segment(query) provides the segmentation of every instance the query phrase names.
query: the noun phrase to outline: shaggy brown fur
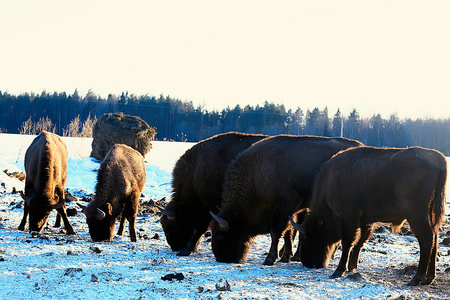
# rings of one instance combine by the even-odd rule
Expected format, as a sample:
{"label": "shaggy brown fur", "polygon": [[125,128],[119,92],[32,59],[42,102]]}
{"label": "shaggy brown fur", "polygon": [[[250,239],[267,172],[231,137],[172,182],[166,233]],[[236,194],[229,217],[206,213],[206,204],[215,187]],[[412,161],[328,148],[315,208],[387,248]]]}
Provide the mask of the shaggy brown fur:
{"label": "shaggy brown fur", "polygon": [[[218,217],[228,222],[228,229],[213,219],[211,226],[213,235],[212,242],[212,249],[217,261],[222,262],[244,262],[254,236],[261,234],[270,233],[272,241],[269,253],[266,258],[264,264],[273,265],[278,257],[278,245],[280,238],[286,233],[291,234],[288,217],[295,215],[301,209],[307,205],[312,193],[312,188],[315,177],[321,166],[335,154],[341,150],[363,145],[356,141],[343,138],[331,138],[308,136],[299,136],[282,135],[262,140],[241,153],[233,162],[229,169],[224,186],[222,205]],[[285,249],[282,260],[287,262],[292,254],[291,237],[285,237]]]}
{"label": "shaggy brown fur", "polygon": [[217,213],[221,198],[225,173],[230,162],[241,152],[256,142],[267,136],[261,135],[255,135],[233,132],[217,135],[200,142],[187,151],[177,162],[174,168],[172,186],[173,192],[171,200],[168,204],[160,221],[165,233],[167,241],[173,251],[181,251],[177,254],[185,256],[196,250],[199,244],[200,237],[205,233],[212,218],[209,212],[213,211]]}
{"label": "shaggy brown fur", "polygon": [[311,212],[299,228],[304,234],[301,250],[301,262],[308,267],[325,267],[342,239],[342,257],[333,277],[339,277],[346,271],[353,271],[357,266],[358,258],[362,245],[372,234],[374,222],[390,222],[397,228],[407,219],[420,245],[420,259],[416,275],[408,285],[430,284],[436,276],[436,256],[438,245],[438,232],[443,220],[445,203],[446,161],[444,156],[438,151],[416,147],[405,149],[362,147],[341,152],[325,164],[317,181]]}
{"label": "shaggy brown fur", "polygon": [[83,210],[86,215],[88,225],[91,238],[95,241],[112,241],[114,234],[115,223],[123,212],[122,221],[119,228],[118,235],[122,234],[125,218],[129,223],[129,228],[130,238],[132,242],[137,242],[135,227],[136,215],[141,194],[145,184],[146,174],[143,156],[137,151],[130,147],[122,144],[118,144],[113,146],[107,154],[100,166],[97,177],[97,183],[94,198]]}
{"label": "shaggy brown fur", "polygon": [[67,234],[76,234],[68,220],[65,205],[65,196],[64,192],[67,175],[67,147],[60,137],[52,133],[47,132],[43,132],[35,138],[27,150],[25,156],[25,169],[26,173],[25,192],[21,194],[25,201],[23,218],[19,226],[19,230],[24,230],[29,214],[29,229],[40,233],[43,229],[50,213],[54,209],[58,211],[56,226],[60,226],[60,218],[62,217]]}

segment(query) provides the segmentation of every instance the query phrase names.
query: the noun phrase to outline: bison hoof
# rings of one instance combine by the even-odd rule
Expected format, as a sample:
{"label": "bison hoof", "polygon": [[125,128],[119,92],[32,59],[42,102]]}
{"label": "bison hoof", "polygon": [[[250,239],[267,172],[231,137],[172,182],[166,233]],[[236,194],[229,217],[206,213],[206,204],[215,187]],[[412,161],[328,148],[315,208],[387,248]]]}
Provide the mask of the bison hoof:
{"label": "bison hoof", "polygon": [[348,268],[348,272],[352,272],[357,269],[357,266],[355,265],[350,266]]}
{"label": "bison hoof", "polygon": [[301,260],[300,255],[294,255],[291,259],[291,261],[295,261],[300,262]]}
{"label": "bison hoof", "polygon": [[408,284],[408,286],[416,286],[420,284],[423,285],[427,285],[431,284],[434,280],[434,277],[414,277]]}
{"label": "bison hoof", "polygon": [[282,257],[280,260],[280,262],[285,263],[289,263],[290,262],[290,258],[288,257]]}
{"label": "bison hoof", "polygon": [[190,252],[192,251],[184,249],[182,250],[175,255],[179,256],[188,256],[192,253]]}
{"label": "bison hoof", "polygon": [[426,278],[419,283],[422,285],[427,285],[431,284],[434,280],[434,277],[428,278],[428,277]]}
{"label": "bison hoof", "polygon": [[338,278],[343,276],[344,272],[340,271],[337,271],[337,270],[329,277],[332,279]]}
{"label": "bison hoof", "polygon": [[412,280],[408,283],[408,286],[416,286],[423,282],[426,282],[427,280],[428,279],[423,276],[414,276]]}
{"label": "bison hoof", "polygon": [[41,232],[36,231],[32,231],[30,232],[32,237],[35,238],[36,237],[40,237],[41,236]]}
{"label": "bison hoof", "polygon": [[275,264],[275,260],[267,258],[266,259],[263,264],[267,266],[271,266]]}

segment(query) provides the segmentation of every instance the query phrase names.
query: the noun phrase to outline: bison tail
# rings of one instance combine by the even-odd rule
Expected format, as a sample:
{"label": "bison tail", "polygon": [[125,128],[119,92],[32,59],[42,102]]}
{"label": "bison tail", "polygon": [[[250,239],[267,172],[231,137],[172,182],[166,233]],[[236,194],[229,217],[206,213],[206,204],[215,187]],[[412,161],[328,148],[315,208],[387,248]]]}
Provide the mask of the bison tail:
{"label": "bison tail", "polygon": [[439,233],[438,232],[443,221],[445,215],[446,197],[446,193],[445,189],[447,176],[446,163],[445,160],[443,166],[439,171],[439,175],[434,194],[431,204],[430,211],[430,217],[431,225],[435,233]]}

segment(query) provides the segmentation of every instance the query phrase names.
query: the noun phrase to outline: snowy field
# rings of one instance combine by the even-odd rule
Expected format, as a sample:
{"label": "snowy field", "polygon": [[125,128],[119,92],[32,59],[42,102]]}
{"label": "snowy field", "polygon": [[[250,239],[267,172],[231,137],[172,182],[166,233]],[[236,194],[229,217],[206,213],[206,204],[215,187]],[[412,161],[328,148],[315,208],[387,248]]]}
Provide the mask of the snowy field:
{"label": "snowy field", "polygon": [[[411,234],[393,235],[383,228],[377,231],[362,250],[358,271],[338,279],[328,278],[336,267],[340,256],[339,251],[326,269],[307,269],[298,262],[277,263],[273,266],[262,265],[269,248],[269,235],[257,237],[245,264],[225,264],[216,262],[210,249],[209,237],[205,237],[199,251],[188,257],[177,257],[168,246],[157,215],[151,214],[138,215],[137,225],[138,243],[130,243],[127,226],[123,237],[116,237],[113,242],[91,242],[84,215],[73,201],[66,206],[78,209],[78,216],[68,217],[77,233],[74,237],[65,235],[61,228],[53,228],[56,212],[52,213],[42,236],[34,238],[30,233],[17,230],[23,211],[23,201],[15,191],[22,191],[25,183],[9,176],[5,172],[24,171],[23,163],[25,151],[35,136],[0,134],[0,256],[0,299],[450,299],[450,294],[447,290],[450,276],[450,247],[445,239],[449,238],[448,217],[441,234],[438,262],[437,280],[431,286],[406,287],[413,274],[419,259],[418,241]],[[154,141],[152,150],[146,157],[146,185],[141,202],[156,201],[168,201],[170,197],[171,171],[177,159],[193,144],[187,143]],[[81,198],[94,192],[98,162],[90,158],[91,139],[75,138],[65,138],[69,153],[67,189],[73,194]],[[182,273],[182,279],[163,280],[164,275]]]}

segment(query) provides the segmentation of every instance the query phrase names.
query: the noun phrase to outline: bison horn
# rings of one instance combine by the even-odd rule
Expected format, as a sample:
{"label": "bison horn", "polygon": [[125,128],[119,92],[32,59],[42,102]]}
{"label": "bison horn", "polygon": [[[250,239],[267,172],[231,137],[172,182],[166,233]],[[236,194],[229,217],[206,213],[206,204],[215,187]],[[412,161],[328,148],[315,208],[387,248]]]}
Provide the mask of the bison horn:
{"label": "bison horn", "polygon": [[51,209],[57,209],[62,207],[62,205],[63,207],[65,203],[64,199],[63,201],[61,201],[55,204],[47,206]]}
{"label": "bison horn", "polygon": [[95,216],[97,218],[95,219],[102,220],[105,218],[106,214],[105,212],[98,208],[97,207],[96,212],[97,212]]}
{"label": "bison horn", "polygon": [[210,212],[211,216],[216,220],[221,228],[221,229],[225,230],[229,229],[229,226],[228,221],[227,221],[224,219],[219,217],[211,211]]}
{"label": "bison horn", "polygon": [[160,210],[162,214],[166,215],[169,220],[175,220],[176,218],[176,214],[174,210],[168,210],[159,208],[159,210]]}
{"label": "bison horn", "polygon": [[289,216],[289,219],[292,225],[295,229],[299,231],[299,233],[303,234],[304,233],[304,229],[302,225],[300,225],[293,221],[294,220],[290,217],[292,216]]}
{"label": "bison horn", "polygon": [[30,197],[26,196],[23,192],[24,191],[20,191],[20,194],[23,199],[28,206],[30,203]]}

